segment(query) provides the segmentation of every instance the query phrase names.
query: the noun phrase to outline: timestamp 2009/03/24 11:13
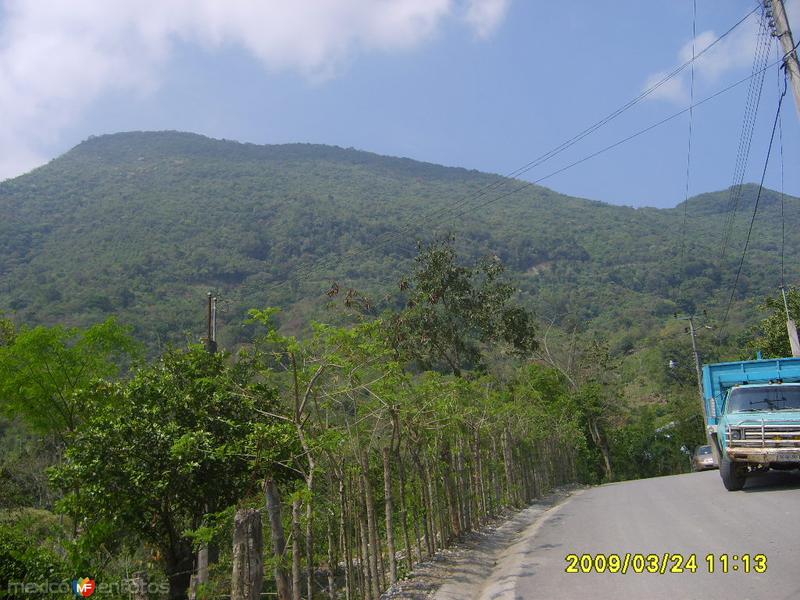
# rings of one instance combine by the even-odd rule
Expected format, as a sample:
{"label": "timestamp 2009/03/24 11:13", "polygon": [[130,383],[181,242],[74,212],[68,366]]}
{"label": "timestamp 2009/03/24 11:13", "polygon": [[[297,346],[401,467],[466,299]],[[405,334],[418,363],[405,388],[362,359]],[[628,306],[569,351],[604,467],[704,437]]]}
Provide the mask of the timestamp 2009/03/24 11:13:
{"label": "timestamp 2009/03/24 11:13", "polygon": [[581,554],[573,553],[565,556],[566,566],[565,573],[629,573],[672,574],[705,572],[710,573],[730,573],[737,572],[761,574],[767,572],[767,558],[765,554],[715,554],[711,553],[704,555],[673,553],[653,554],[637,553]]}

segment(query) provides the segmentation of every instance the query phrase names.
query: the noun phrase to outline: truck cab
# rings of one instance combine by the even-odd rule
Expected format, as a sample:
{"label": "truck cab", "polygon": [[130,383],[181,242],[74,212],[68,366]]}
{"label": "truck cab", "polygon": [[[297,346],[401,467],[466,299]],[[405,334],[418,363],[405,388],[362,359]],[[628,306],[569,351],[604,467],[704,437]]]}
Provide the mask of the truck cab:
{"label": "truck cab", "polygon": [[782,358],[712,364],[703,366],[703,382],[707,431],[718,458],[721,477],[726,488],[731,491],[741,489],[750,473],[772,469],[800,469],[800,358]]}

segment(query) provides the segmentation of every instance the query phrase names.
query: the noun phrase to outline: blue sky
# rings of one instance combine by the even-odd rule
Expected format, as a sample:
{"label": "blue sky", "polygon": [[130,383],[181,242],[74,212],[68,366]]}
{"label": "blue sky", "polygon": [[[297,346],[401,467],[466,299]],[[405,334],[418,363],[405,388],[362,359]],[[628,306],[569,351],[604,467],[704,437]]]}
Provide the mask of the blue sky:
{"label": "blue sky", "polygon": [[[310,142],[330,144],[504,174],[513,171],[619,107],[691,54],[693,0],[645,3],[640,0],[549,2],[526,0],[318,0],[293,3],[201,0],[119,1],[60,0],[44,3],[4,0],[0,4],[0,111],[7,116],[0,125],[0,177],[15,176],[56,156],[93,134],[130,130],[173,129],[256,143]],[[541,183],[558,191],[618,204],[672,206],[684,199],[688,121],[685,115],[625,145]],[[747,83],[694,110],[690,194],[726,188],[732,182],[747,89]],[[688,70],[670,84],[576,146],[524,176],[534,180],[688,106]],[[755,15],[697,63],[694,98],[701,99],[750,74],[757,28]],[[755,0],[697,0],[697,50],[755,8]],[[745,181],[758,181],[777,104],[779,72],[776,66],[767,72]],[[790,91],[783,110],[785,191],[800,196],[800,120]],[[780,187],[777,145],[766,184]],[[789,0],[786,8],[799,33],[800,0]],[[776,58],[774,41],[769,61]]]}

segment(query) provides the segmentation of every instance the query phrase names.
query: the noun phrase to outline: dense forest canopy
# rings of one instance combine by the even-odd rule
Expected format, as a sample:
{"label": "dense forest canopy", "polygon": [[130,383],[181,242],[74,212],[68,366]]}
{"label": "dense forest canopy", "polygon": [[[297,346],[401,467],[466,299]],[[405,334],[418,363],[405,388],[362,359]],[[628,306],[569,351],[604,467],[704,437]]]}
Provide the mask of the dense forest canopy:
{"label": "dense forest canopy", "polygon": [[[560,484],[619,480],[685,472],[691,448],[704,441],[690,342],[682,316],[694,314],[701,354],[706,360],[786,353],[784,303],[775,288],[784,280],[791,317],[800,319],[796,260],[798,242],[799,200],[765,189],[735,296],[730,292],[756,196],[753,186],[699,196],[671,210],[635,209],[572,198],[532,185],[509,196],[521,183],[496,176],[332,147],[310,145],[256,146],[173,132],[120,134],[90,139],[45,167],[0,185],[0,598],[12,582],[39,585],[87,572],[103,581],[148,581],[172,599],[221,597],[241,587],[241,537],[268,523],[271,546],[255,551],[258,585],[281,598],[327,594],[372,599],[419,563],[509,509],[523,506]],[[207,290],[220,298],[220,353],[194,344],[203,333]]]}
{"label": "dense forest canopy", "polygon": [[[724,312],[755,199],[756,186],[700,195],[673,209],[629,208],[565,196],[535,185],[508,196],[521,182],[483,173],[334,147],[306,144],[259,146],[176,132],[120,133],[91,138],[59,158],[29,174],[0,184],[0,306],[18,322],[88,326],[116,314],[152,350],[169,342],[197,339],[203,331],[202,301],[209,289],[221,298],[221,341],[230,345],[249,338],[242,323],[249,307],[273,305],[284,307],[282,326],[294,332],[311,316],[323,315],[330,286],[357,289],[379,311],[394,304],[397,278],[409,270],[418,240],[429,241],[453,233],[460,254],[473,261],[488,255],[499,256],[520,291],[521,302],[562,329],[597,330],[609,337],[616,352],[630,352],[675,312],[703,311],[718,322]],[[771,294],[780,282],[780,194],[764,190],[729,325],[735,333],[757,318],[748,300]],[[785,197],[785,256],[795,256],[799,246],[800,200]],[[786,261],[786,279],[791,282],[799,275],[796,261]],[[737,206],[731,235],[725,233],[732,204]]]}

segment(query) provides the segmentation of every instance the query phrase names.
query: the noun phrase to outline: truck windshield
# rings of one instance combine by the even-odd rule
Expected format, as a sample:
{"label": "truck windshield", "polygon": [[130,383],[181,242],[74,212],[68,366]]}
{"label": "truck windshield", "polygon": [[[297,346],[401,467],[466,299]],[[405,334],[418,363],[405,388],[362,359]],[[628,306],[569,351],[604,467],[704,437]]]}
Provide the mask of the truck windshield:
{"label": "truck windshield", "polygon": [[743,387],[733,389],[730,393],[727,404],[726,412],[745,412],[791,410],[800,410],[800,386],[784,386],[774,385],[767,387]]}

